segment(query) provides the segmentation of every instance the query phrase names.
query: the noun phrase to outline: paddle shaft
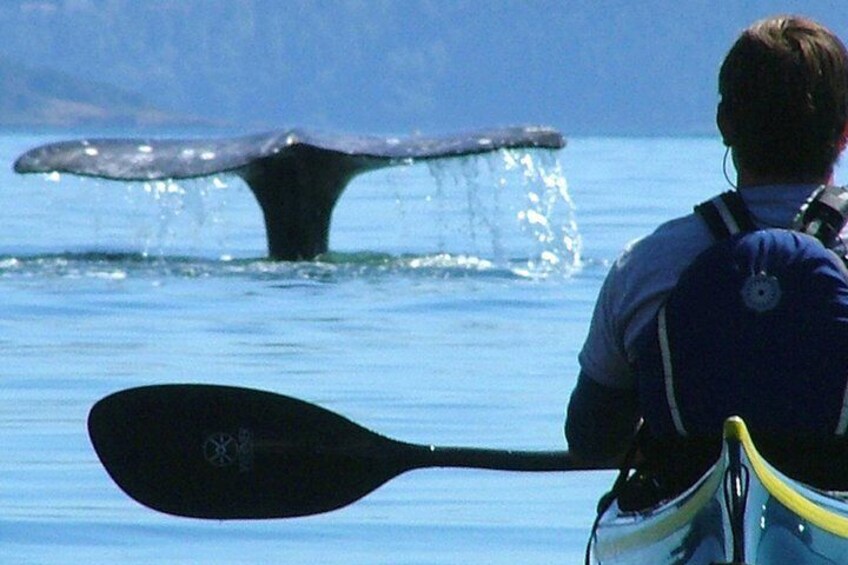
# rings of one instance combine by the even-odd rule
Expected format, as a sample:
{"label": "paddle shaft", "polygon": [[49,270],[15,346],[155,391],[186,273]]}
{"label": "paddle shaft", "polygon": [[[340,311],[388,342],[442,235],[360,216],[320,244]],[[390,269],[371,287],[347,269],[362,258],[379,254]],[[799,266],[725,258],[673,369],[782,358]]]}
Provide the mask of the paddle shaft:
{"label": "paddle shaft", "polygon": [[410,469],[427,467],[484,469],[506,471],[533,472],[555,472],[605,469],[601,467],[581,464],[567,451],[525,451],[459,447],[419,446],[421,445],[404,444],[410,448],[403,456],[408,460]]}

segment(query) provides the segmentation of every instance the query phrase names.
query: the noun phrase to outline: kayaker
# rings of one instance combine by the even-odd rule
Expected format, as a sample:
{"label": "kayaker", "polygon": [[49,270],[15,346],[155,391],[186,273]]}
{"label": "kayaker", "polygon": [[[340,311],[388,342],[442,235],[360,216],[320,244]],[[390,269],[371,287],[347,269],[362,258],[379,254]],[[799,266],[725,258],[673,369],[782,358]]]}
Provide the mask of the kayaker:
{"label": "kayaker", "polygon": [[[803,17],[777,16],[754,23],[742,33],[724,59],[719,75],[718,128],[736,171],[735,191],[756,227],[791,228],[800,208],[817,188],[831,183],[835,164],[848,139],[848,54],[842,42],[824,26]],[[644,420],[649,433],[685,436],[691,406],[668,406],[670,401],[691,402],[691,396],[674,396],[669,382],[646,386],[636,367],[642,335],[658,324],[658,315],[684,272],[700,254],[715,244],[716,238],[701,213],[693,213],[660,225],[653,233],[629,245],[611,267],[597,301],[587,339],[579,355],[580,373],[568,405],[565,430],[570,452],[587,462],[605,464],[620,462],[631,443],[638,425]],[[705,386],[699,401],[715,414],[723,411],[723,403],[756,402],[769,395],[793,394],[779,386],[767,387],[730,399]],[[748,292],[754,308],[769,307],[779,290],[764,275]],[[839,392],[835,401],[821,407],[823,422],[838,419],[840,414],[823,414],[844,407],[847,370],[831,376]],[[720,371],[724,359],[700,359],[707,366]],[[782,426],[793,414],[784,413],[774,415]],[[771,343],[775,353],[787,343]],[[671,343],[671,358],[675,356],[676,343]],[[805,328],[795,328],[795,334],[804,334]],[[769,348],[757,348],[760,356]],[[694,422],[695,429],[704,422]]]}

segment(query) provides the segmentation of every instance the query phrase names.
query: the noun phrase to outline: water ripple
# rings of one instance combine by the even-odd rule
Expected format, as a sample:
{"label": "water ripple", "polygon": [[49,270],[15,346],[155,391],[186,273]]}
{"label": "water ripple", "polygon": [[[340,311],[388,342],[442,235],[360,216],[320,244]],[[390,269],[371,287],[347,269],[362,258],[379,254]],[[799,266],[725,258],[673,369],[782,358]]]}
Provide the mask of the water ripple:
{"label": "water ripple", "polygon": [[248,279],[279,281],[289,283],[310,283],[333,282],[356,279],[372,279],[388,276],[429,278],[534,279],[570,276],[580,265],[559,266],[540,261],[517,259],[498,262],[471,255],[442,253],[419,255],[395,255],[368,252],[346,253],[328,253],[315,261],[303,262],[280,262],[263,259],[210,259],[201,257],[159,256],[153,257],[143,253],[108,251],[91,251],[0,256],[0,279],[100,279],[108,281],[123,281],[128,279],[173,278],[179,279],[241,277]]}

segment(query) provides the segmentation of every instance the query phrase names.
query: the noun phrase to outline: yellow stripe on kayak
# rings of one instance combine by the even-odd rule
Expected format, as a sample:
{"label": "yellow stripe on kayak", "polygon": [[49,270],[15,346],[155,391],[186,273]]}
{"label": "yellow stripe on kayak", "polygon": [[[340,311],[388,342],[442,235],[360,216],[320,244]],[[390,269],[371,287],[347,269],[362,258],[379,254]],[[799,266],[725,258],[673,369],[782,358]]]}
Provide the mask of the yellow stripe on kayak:
{"label": "yellow stripe on kayak", "polygon": [[615,526],[607,527],[604,531],[604,539],[596,539],[595,549],[596,555],[601,561],[611,558],[616,555],[630,552],[638,548],[648,547],[679,531],[692,521],[711,499],[721,483],[722,473],[713,468],[708,477],[688,495],[687,499],[677,506],[660,507],[658,512],[654,511],[644,526],[637,529],[626,527],[622,528],[624,532],[618,533]]}
{"label": "yellow stripe on kayak", "polygon": [[848,518],[819,505],[813,502],[796,491],[783,479],[776,474],[756,449],[745,424],[741,418],[733,417],[726,420],[724,427],[724,436],[728,439],[734,439],[740,442],[759,480],[770,494],[794,514],[823,530],[840,537],[848,537]]}

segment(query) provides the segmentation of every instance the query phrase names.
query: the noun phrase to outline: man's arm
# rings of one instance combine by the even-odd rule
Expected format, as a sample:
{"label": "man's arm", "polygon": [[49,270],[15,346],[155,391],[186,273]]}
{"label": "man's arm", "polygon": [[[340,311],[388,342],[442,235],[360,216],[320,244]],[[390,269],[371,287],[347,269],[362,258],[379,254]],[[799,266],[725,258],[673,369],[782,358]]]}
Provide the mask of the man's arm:
{"label": "man's arm", "polygon": [[581,371],[577,384],[570,398],[565,426],[565,433],[570,451],[581,461],[594,464],[618,464],[629,447],[640,419],[640,410],[636,389],[618,389],[601,385]]}

